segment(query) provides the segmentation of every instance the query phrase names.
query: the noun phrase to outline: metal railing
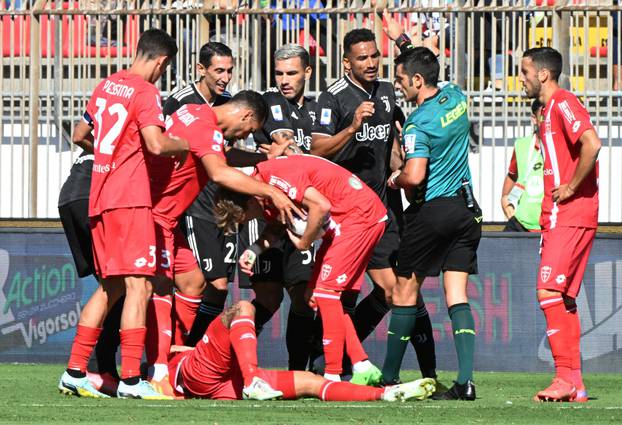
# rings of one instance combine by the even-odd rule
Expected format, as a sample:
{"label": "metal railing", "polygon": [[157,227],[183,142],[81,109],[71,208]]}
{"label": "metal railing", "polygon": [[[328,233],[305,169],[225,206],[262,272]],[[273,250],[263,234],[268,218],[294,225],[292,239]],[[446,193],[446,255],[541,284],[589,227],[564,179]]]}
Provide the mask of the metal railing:
{"label": "metal railing", "polygon": [[[278,46],[290,42],[300,43],[311,52],[314,74],[308,86],[309,94],[316,95],[341,75],[342,38],[352,28],[367,27],[374,31],[383,56],[380,77],[393,80],[395,49],[382,30],[382,21],[368,0],[261,0],[165,1],[41,1],[13,0],[0,2],[0,45],[3,51],[0,72],[0,93],[2,100],[0,159],[0,217],[57,217],[57,195],[78,152],[69,142],[74,123],[79,119],[91,91],[102,78],[130,64],[139,34],[150,27],[160,27],[175,36],[180,51],[159,84],[164,96],[193,80],[199,48],[209,40],[223,41],[233,49],[236,67],[229,88],[232,92],[245,88],[262,91],[273,85],[271,55]],[[601,221],[622,223],[622,153],[620,73],[616,58],[620,56],[620,7],[610,1],[490,0],[398,0],[387,3],[392,14],[401,21],[416,43],[426,45],[438,53],[441,64],[441,79],[458,83],[469,96],[469,113],[473,124],[471,165],[476,193],[483,208],[486,222],[504,220],[499,204],[501,188],[513,147],[513,138],[530,133],[529,100],[522,96],[518,77],[521,54],[530,47],[548,44],[561,50],[565,62],[562,84],[578,94],[589,110],[604,144],[600,155]],[[413,107],[404,103],[407,113]]]}

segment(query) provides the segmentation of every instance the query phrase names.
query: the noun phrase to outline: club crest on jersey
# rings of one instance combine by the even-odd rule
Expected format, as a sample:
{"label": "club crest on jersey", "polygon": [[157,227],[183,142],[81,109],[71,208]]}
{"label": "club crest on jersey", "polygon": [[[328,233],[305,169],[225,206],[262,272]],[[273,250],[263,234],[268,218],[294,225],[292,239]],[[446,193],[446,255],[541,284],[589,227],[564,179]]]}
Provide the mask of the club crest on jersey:
{"label": "club crest on jersey", "polygon": [[321,278],[324,282],[328,278],[332,270],[332,266],[328,265],[329,264],[325,264],[322,266],[321,273]]}
{"label": "club crest on jersey", "polygon": [[272,105],[271,108],[272,115],[275,121],[283,121],[284,117],[283,118],[283,113],[280,105]]}
{"label": "club crest on jersey", "polygon": [[309,111],[309,115],[312,121],[312,124],[315,124],[316,118],[316,116],[315,111]]}
{"label": "club crest on jersey", "polygon": [[542,266],[540,270],[540,277],[543,283],[546,283],[550,277],[552,270],[553,269],[549,266]]}
{"label": "club crest on jersey", "polygon": [[348,180],[349,185],[353,188],[353,189],[358,190],[362,189],[363,187],[362,183],[356,176],[352,175]]}
{"label": "club crest on jersey", "polygon": [[328,108],[322,108],[321,112],[320,123],[322,125],[329,125],[331,121],[331,119],[332,111]]}
{"label": "club crest on jersey", "polygon": [[381,96],[381,99],[385,106],[385,110],[386,112],[390,112],[391,108],[390,102],[389,101],[388,96]]}

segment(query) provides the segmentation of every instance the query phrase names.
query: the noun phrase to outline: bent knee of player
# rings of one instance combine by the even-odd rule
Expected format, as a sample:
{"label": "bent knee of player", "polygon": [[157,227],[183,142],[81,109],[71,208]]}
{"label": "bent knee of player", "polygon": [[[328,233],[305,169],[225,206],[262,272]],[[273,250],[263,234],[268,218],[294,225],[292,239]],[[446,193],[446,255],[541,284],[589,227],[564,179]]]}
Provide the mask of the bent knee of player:
{"label": "bent knee of player", "polygon": [[395,286],[392,291],[392,303],[396,305],[414,305],[417,300],[419,292],[419,286],[415,277],[414,274],[409,278],[403,277],[399,277]]}
{"label": "bent knee of player", "polygon": [[255,317],[255,308],[251,302],[245,300],[241,300],[237,302],[238,308],[236,313],[234,317],[247,316]]}
{"label": "bent knee of player", "polygon": [[319,398],[322,386],[325,382],[324,378],[311,372],[305,371],[294,371],[294,384],[297,397],[315,397]]}
{"label": "bent knee of player", "polygon": [[133,296],[142,298],[147,299],[152,296],[153,291],[153,287],[151,282],[144,276],[126,276],[124,280],[125,280],[125,288],[126,296],[131,297]]}
{"label": "bent knee of player", "polygon": [[191,296],[201,296],[205,290],[206,284],[205,279],[201,271],[198,267],[193,270],[189,272],[185,273],[175,274],[175,285],[183,294]]}
{"label": "bent knee of player", "polygon": [[227,291],[228,289],[228,283],[227,278],[223,277],[224,278],[220,278],[210,281],[208,285],[207,286],[208,291],[211,287],[219,291]]}

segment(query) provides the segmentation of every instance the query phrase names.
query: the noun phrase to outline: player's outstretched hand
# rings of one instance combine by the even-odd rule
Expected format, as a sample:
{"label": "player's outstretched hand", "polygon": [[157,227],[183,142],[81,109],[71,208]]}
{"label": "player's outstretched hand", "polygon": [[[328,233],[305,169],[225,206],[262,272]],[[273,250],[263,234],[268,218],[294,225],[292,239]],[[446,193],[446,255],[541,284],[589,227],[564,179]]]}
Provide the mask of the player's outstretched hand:
{"label": "player's outstretched hand", "polygon": [[309,249],[309,246],[304,245],[302,242],[300,237],[295,234],[288,228],[286,230],[290,239],[291,240],[293,245],[299,250],[304,250],[302,251]]}
{"label": "player's outstretched hand", "polygon": [[385,8],[383,11],[383,30],[390,39],[394,41],[403,33],[404,33],[404,29],[397,20],[393,19],[389,11]]}
{"label": "player's outstretched hand", "polygon": [[552,193],[553,201],[555,202],[562,203],[573,196],[575,192],[570,186],[569,184],[563,184],[553,189]]}
{"label": "player's outstretched hand", "polygon": [[403,171],[399,170],[395,170],[388,179],[387,181],[387,185],[392,189],[399,189],[399,187],[396,183],[397,176],[398,177],[401,173]]}
{"label": "player's outstretched hand", "polygon": [[370,101],[364,101],[359,105],[355,111],[353,120],[352,121],[351,126],[355,131],[359,130],[365,120],[373,115],[375,111],[374,103]]}
{"label": "player's outstretched hand", "polygon": [[247,248],[242,254],[239,260],[240,271],[252,277],[253,273],[252,269],[258,256],[251,250]]}
{"label": "player's outstretched hand", "polygon": [[290,198],[281,191],[275,188],[271,193],[270,198],[275,207],[279,210],[280,222],[284,224],[289,221],[293,221],[294,214],[302,217],[304,213],[290,200]]}

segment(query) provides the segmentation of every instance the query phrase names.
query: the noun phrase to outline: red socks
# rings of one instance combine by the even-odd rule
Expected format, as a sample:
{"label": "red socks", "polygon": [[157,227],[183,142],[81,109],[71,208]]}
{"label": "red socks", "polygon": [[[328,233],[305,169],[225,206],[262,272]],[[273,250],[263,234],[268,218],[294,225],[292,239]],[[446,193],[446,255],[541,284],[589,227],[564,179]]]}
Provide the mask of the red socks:
{"label": "red socks", "polygon": [[166,364],[171,345],[172,327],[171,313],[172,307],[172,295],[160,296],[154,294],[149,302],[147,312],[147,332],[145,344],[146,357],[148,365],[161,364]]}
{"label": "red socks", "polygon": [[251,384],[253,378],[257,373],[258,368],[257,351],[257,341],[254,320],[249,316],[240,316],[231,322],[229,333],[229,338],[234,351],[244,379],[244,386]]}
{"label": "red socks", "polygon": [[86,372],[88,360],[96,344],[100,334],[101,334],[102,328],[93,328],[78,324],[76,333],[72,347],[70,357],[68,363],[68,369],[74,369],[82,372]]}
{"label": "red socks", "polygon": [[320,390],[319,398],[324,401],[369,401],[380,400],[384,392],[384,388],[379,388],[352,384],[348,382],[336,382],[327,380],[323,384]]}
{"label": "red socks", "polygon": [[556,376],[572,383],[573,381],[571,371],[573,364],[573,315],[568,314],[561,295],[545,298],[540,300],[540,306],[544,313],[547,325],[547,334],[556,370]]}
{"label": "red socks", "polygon": [[184,345],[187,336],[191,329],[195,319],[198,308],[201,302],[201,297],[186,295],[178,291],[176,291],[174,295],[175,323],[175,330],[173,338],[173,344],[178,345]]}
{"label": "red socks", "polygon": [[140,366],[145,344],[145,337],[148,330],[144,327],[141,328],[125,329],[120,330],[121,350],[121,378],[125,379],[142,375],[140,374]]}
{"label": "red socks", "polygon": [[339,293],[332,291],[327,291],[316,288],[313,293],[321,316],[323,328],[323,334],[322,339],[325,358],[325,373],[339,375],[342,371],[342,361],[346,336],[346,327],[344,321],[344,314]]}
{"label": "red socks", "polygon": [[346,331],[345,337],[346,351],[351,361],[352,365],[356,364],[357,362],[367,360],[368,357],[359,339],[355,329],[352,322],[350,315],[344,312],[343,318]]}

